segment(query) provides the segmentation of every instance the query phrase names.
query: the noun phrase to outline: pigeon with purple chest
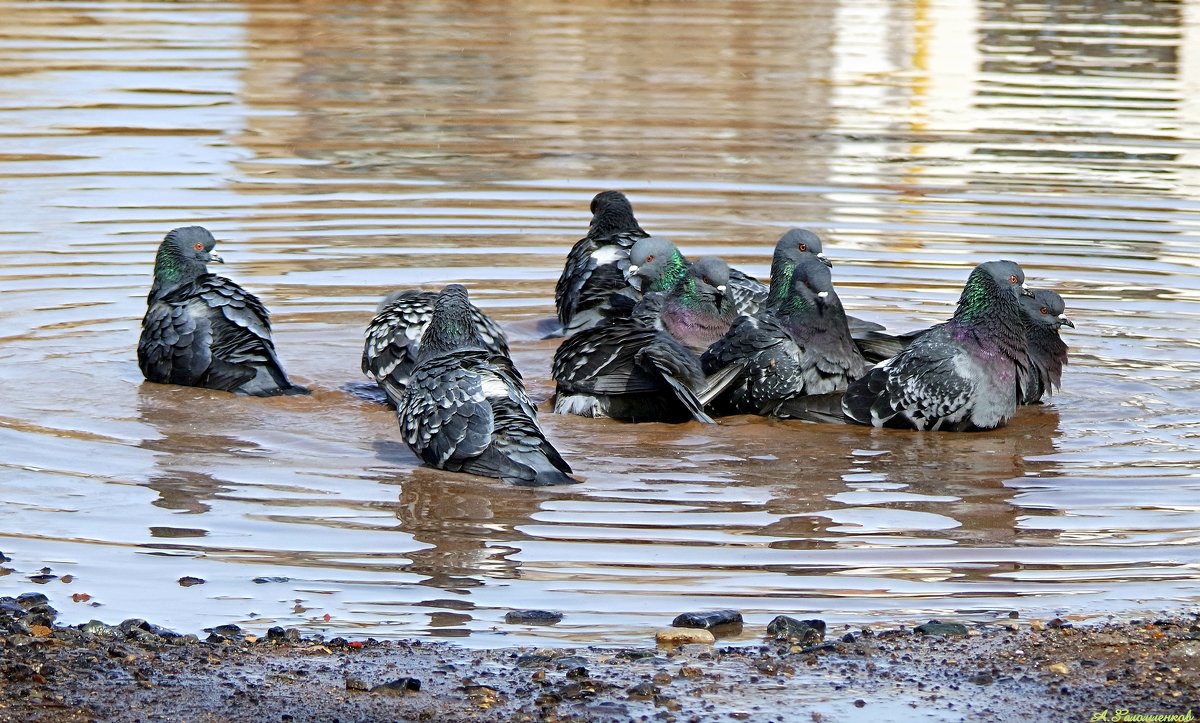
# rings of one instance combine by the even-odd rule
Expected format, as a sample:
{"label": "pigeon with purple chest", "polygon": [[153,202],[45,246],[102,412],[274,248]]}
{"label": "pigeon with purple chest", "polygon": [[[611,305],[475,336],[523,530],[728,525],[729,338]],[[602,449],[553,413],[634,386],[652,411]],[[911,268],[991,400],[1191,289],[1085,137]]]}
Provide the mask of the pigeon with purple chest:
{"label": "pigeon with purple chest", "polygon": [[849,385],[841,405],[848,419],[865,425],[923,430],[966,431],[993,429],[1004,425],[1015,415],[1018,404],[1018,381],[1027,370],[1026,336],[1021,317],[1020,297],[1032,295],[1024,286],[1024,272],[1012,261],[991,261],[978,265],[969,275],[953,318],[917,336],[902,352],[870,369],[864,376]]}
{"label": "pigeon with purple chest", "polygon": [[159,246],[154,267],[154,278],[137,350],[139,366],[146,379],[157,382],[209,388],[256,396],[307,394],[309,390],[290,382],[276,353],[267,309],[257,297],[225,277],[208,273],[207,262],[224,262],[213,250],[216,241],[210,232],[201,226],[175,228],[167,234]]}

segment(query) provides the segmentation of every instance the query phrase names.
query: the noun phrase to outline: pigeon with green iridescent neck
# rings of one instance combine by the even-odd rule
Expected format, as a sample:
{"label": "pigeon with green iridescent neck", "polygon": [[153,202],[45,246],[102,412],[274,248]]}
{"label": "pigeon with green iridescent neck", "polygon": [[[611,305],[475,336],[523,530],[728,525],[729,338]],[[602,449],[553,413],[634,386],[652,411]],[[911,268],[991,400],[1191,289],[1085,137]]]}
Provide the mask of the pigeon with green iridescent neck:
{"label": "pigeon with green iridescent neck", "polygon": [[[795,228],[787,231],[777,241],[772,260],[772,280],[776,275],[775,265],[792,257],[790,256],[797,252],[811,255],[829,268],[833,265],[823,252],[823,244],[821,238],[815,233],[806,229]],[[878,323],[867,321],[851,315],[845,315],[850,332],[857,340],[861,335],[882,331],[885,327]],[[764,293],[760,303],[765,303],[767,298]]]}
{"label": "pigeon with green iridescent neck", "polygon": [[591,202],[592,218],[587,235],[575,243],[569,254],[555,289],[555,303],[564,334],[569,335],[594,326],[604,318],[611,293],[620,293],[636,298],[640,295],[629,288],[624,279],[624,272],[628,265],[629,251],[636,241],[649,235],[637,223],[631,204],[624,194],[617,191],[604,191],[597,194]]}
{"label": "pigeon with green iridescent neck", "polygon": [[663,329],[698,355],[723,336],[738,315],[730,290],[730,269],[724,261],[716,257],[701,257],[689,264],[670,241],[656,237],[649,237],[638,242],[631,252],[630,283],[649,292],[664,294],[663,309],[660,319]]}
{"label": "pigeon with green iridescent neck", "polygon": [[[630,250],[628,267],[625,273],[626,281],[635,289],[643,293],[663,292],[669,293],[686,278],[689,269],[692,265],[673,242],[661,237],[648,237],[638,241]],[[752,313],[766,296],[767,286],[738,270],[727,267],[728,281],[723,296],[729,299],[735,314]]]}
{"label": "pigeon with green iridescent neck", "polygon": [[522,379],[509,357],[490,350],[477,333],[466,288],[456,284],[447,286],[437,297],[409,381],[396,412],[405,444],[426,463],[436,468],[497,478],[516,485],[541,486],[576,483],[570,475],[572,470],[546,438],[538,422],[536,409],[524,390]]}
{"label": "pigeon with green iridescent neck", "polygon": [[1063,325],[1074,328],[1073,322],[1065,316],[1065,303],[1061,296],[1052,290],[1040,289],[1033,291],[1032,297],[1021,297],[1022,319],[1026,333],[1028,365],[1025,372],[1019,379],[1019,396],[1023,405],[1039,403],[1043,396],[1052,395],[1055,388],[1060,388],[1062,371],[1068,360],[1068,347],[1060,336],[1060,330]]}
{"label": "pigeon with green iridescent neck", "polygon": [[[432,317],[432,310],[439,293],[413,290],[405,290],[388,294],[377,308],[377,314],[367,326],[361,362],[362,371],[376,380],[392,405],[397,405],[407,383],[419,352],[420,340]],[[486,348],[500,355],[508,355],[509,351],[505,334],[493,320],[471,303],[470,312],[475,328]]]}
{"label": "pigeon with green iridescent neck", "polygon": [[714,415],[748,413],[772,416],[808,418],[808,398],[842,391],[865,371],[867,365],[852,341],[841,303],[833,287],[829,267],[814,255],[793,249],[780,249],[776,256],[770,294],[765,306],[756,315],[740,317],[726,335],[712,346],[701,358],[704,371],[711,375],[737,362],[745,366],[736,381],[710,403],[709,408]]}
{"label": "pigeon with green iridescent neck", "polygon": [[920,335],[898,355],[877,365],[848,387],[841,406],[848,419],[866,425],[924,430],[965,431],[994,429],[1007,423],[1016,413],[1018,402],[1018,381],[1027,368],[1026,335],[1022,324],[1019,298],[1029,295],[1020,266],[1010,261],[990,261],[977,266],[968,277],[954,316]]}
{"label": "pigeon with green iridescent neck", "polygon": [[256,396],[309,393],[307,389],[290,382],[276,353],[267,310],[259,299],[229,279],[207,272],[207,262],[224,262],[213,250],[216,241],[210,232],[201,226],[175,228],[167,234],[159,246],[154,269],[154,278],[137,350],[139,366],[146,379],[156,382],[209,388]]}
{"label": "pigeon with green iridescent neck", "polygon": [[682,422],[691,419],[705,423],[714,422],[704,410],[705,403],[721,390],[733,374],[719,375],[706,379],[695,355],[663,328],[662,317],[668,299],[664,293],[650,293],[637,303],[630,314],[609,316],[601,324],[568,338],[555,353],[551,372],[556,383],[555,413],[594,417],[607,417],[638,422]]}

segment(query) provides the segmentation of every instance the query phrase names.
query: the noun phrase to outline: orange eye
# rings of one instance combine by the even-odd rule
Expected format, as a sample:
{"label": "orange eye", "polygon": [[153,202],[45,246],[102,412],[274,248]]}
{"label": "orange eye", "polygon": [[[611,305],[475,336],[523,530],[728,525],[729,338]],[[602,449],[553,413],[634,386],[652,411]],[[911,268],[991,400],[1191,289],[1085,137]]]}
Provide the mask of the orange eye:
{"label": "orange eye", "polygon": [[195,250],[199,251],[203,250],[203,243],[199,242],[194,245]]}
{"label": "orange eye", "polygon": [[708,277],[707,276],[703,276],[705,277],[702,277],[702,281],[707,284],[709,284],[711,283]]}
{"label": "orange eye", "polygon": [[1048,314],[1049,312],[1048,308],[1044,306],[1043,305],[1040,309],[1040,313],[1043,314]]}
{"label": "orange eye", "polygon": [[649,255],[646,259],[647,262],[651,262],[654,260],[654,256],[653,255]]}
{"label": "orange eye", "polygon": [[1011,275],[1009,279],[1011,284],[1012,283],[1014,284],[1018,283],[1018,276],[1014,274],[1015,275]]}
{"label": "orange eye", "polygon": [[799,249],[801,252],[805,252],[809,249],[808,248],[806,243],[800,243],[799,245]]}

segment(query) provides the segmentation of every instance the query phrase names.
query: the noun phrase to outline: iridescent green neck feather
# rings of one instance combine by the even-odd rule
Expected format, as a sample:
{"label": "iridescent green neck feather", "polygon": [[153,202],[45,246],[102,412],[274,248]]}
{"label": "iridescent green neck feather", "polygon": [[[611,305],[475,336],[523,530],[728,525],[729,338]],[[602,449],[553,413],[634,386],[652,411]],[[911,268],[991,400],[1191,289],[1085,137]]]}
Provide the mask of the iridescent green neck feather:
{"label": "iridescent green neck feather", "polygon": [[675,252],[658,277],[647,291],[652,292],[661,292],[670,291],[687,276],[687,265],[681,254]]}

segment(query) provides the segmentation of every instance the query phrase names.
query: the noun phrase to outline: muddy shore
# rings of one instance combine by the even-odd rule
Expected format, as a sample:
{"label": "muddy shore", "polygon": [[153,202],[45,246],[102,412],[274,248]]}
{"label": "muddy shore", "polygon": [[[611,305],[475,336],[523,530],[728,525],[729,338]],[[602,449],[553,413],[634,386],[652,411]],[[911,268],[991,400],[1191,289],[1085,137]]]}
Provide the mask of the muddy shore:
{"label": "muddy shore", "polygon": [[261,636],[226,625],[204,637],[178,634],[141,620],[60,627],[42,594],[0,599],[0,721],[396,721],[747,721],[910,720],[1140,720],[1129,716],[1200,715],[1200,612],[1096,624],[1013,619],[988,624],[943,622],[935,626],[827,630],[817,621],[763,634],[761,644],[732,647],[702,643],[617,649],[599,647],[473,650],[438,642],[302,638],[296,630],[271,629]]}

